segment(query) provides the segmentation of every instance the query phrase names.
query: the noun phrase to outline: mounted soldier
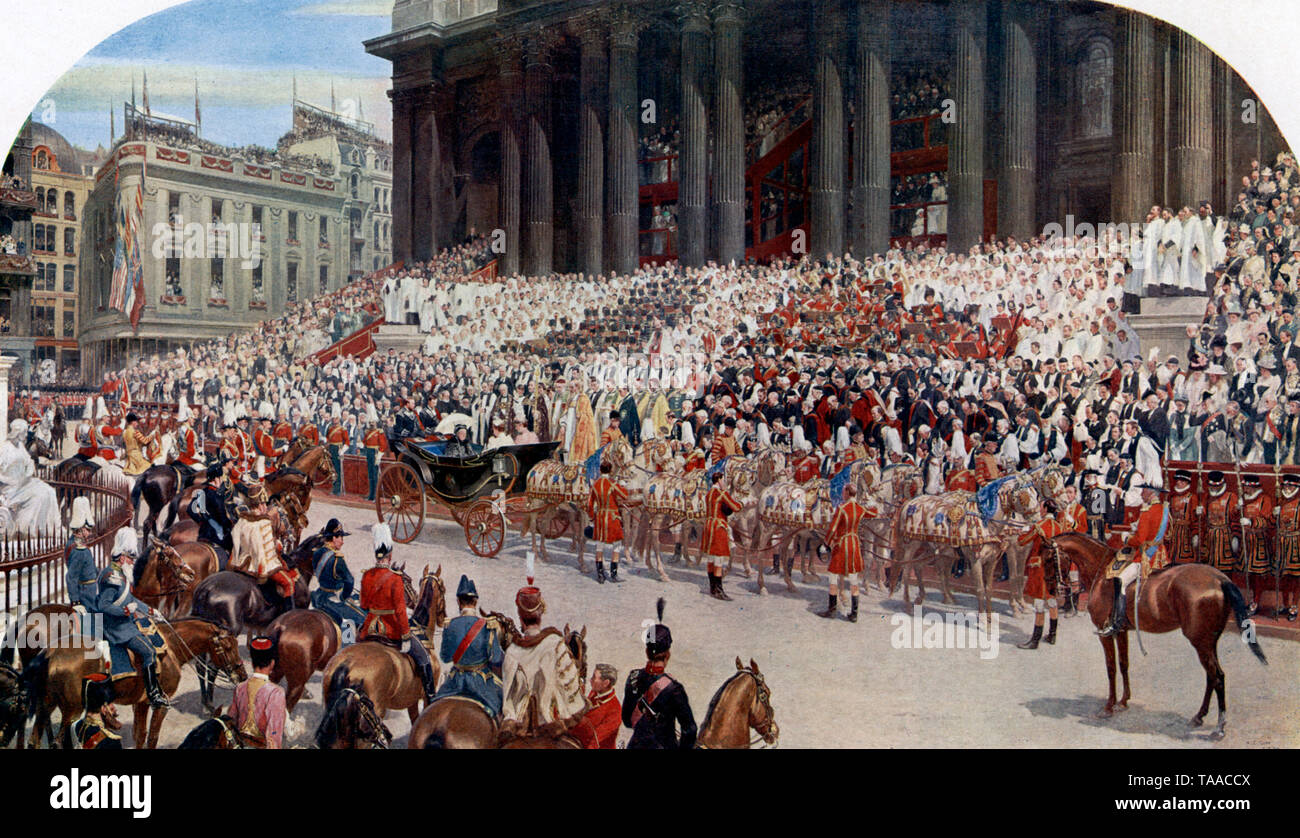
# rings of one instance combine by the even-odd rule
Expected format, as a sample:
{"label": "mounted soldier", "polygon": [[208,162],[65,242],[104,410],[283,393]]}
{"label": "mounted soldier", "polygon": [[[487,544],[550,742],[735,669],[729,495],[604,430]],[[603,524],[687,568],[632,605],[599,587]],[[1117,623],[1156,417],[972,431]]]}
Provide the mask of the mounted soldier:
{"label": "mounted soldier", "polygon": [[233,531],[235,524],[231,519],[229,508],[230,492],[224,484],[224,466],[215,464],[207,469],[205,484],[194,493],[187,511],[190,516],[199,526],[198,541],[220,547],[229,555],[233,548]]}
{"label": "mounted soldier", "polygon": [[671,655],[672,637],[669,628],[662,623],[665,601],[661,597],[657,602],[657,621],[649,627],[645,647],[647,662],[644,668],[631,671],[627,678],[622,708],[622,723],[633,731],[627,749],[692,749],[696,743],[697,728],[684,687],[664,670]]}
{"label": "mounted soldier", "polygon": [[95,525],[87,496],[73,498],[69,527],[73,534],[67,546],[65,581],[65,589],[73,608],[83,618],[82,633],[87,633],[83,616],[97,608],[99,571],[96,565],[95,558],[88,546]]}
{"label": "mounted soldier", "polygon": [[523,636],[515,639],[503,655],[503,696],[500,733],[503,740],[518,736],[560,736],[576,725],[582,718],[587,708],[578,669],[561,632],[553,627],[542,627],[541,621],[547,607],[539,589],[535,587],[529,560],[527,584],[516,593],[516,604]]}
{"label": "mounted soldier", "polygon": [[1143,505],[1133,532],[1106,571],[1106,578],[1113,579],[1114,603],[1110,619],[1099,633],[1105,637],[1123,632],[1126,627],[1126,587],[1140,577],[1144,580],[1153,571],[1163,568],[1168,562],[1163,542],[1169,526],[1170,516],[1168,505],[1158,501],[1163,488],[1144,483],[1141,487]]}
{"label": "mounted soldier", "polygon": [[494,719],[500,716],[503,702],[501,672],[504,656],[500,640],[502,630],[496,618],[478,616],[478,598],[475,582],[462,574],[455,594],[461,614],[449,621],[443,630],[440,653],[441,661],[451,664],[451,670],[434,698],[440,699],[451,695],[474,700]]}
{"label": "mounted soldier", "polygon": [[258,427],[254,435],[253,444],[256,455],[255,469],[259,479],[265,477],[268,472],[275,470],[281,457],[287,452],[289,446],[279,444],[272,432],[272,421],[270,416],[266,415],[259,420]]}
{"label": "mounted soldier", "polygon": [[354,597],[355,581],[343,555],[343,540],[345,534],[338,519],[332,517],[320,534],[324,542],[311,557],[318,586],[311,594],[311,603],[313,607],[327,614],[341,627],[344,644],[355,642],[359,630],[365,620],[365,616]]}
{"label": "mounted soldier", "polygon": [[[390,567],[393,549],[390,530],[387,524],[377,523],[372,530],[376,565],[363,574],[361,582],[360,605],[367,612],[358,639],[376,641],[397,649],[409,657],[422,682],[427,703],[431,703],[435,692],[435,673],[427,651],[419,641],[413,638],[409,624],[402,576]],[[336,528],[338,538],[349,534]]]}
{"label": "mounted soldier", "polygon": [[256,579],[259,585],[269,580],[274,582],[277,592],[286,600],[292,600],[297,572],[287,567],[280,554],[280,545],[269,510],[266,488],[259,483],[251,487],[246,494],[253,508],[240,508],[239,518],[231,532],[233,546],[227,568],[232,571],[238,571]]}
{"label": "mounted soldier", "polygon": [[135,531],[127,526],[116,533],[109,565],[98,576],[98,595],[94,611],[102,615],[104,634],[110,649],[111,676],[114,681],[136,675],[136,669],[130,660],[129,651],[136,652],[149,703],[160,708],[170,707],[170,703],[160,687],[156,657],[158,650],[165,647],[150,617],[152,609],[131,594],[131,576],[138,551],[138,543]]}

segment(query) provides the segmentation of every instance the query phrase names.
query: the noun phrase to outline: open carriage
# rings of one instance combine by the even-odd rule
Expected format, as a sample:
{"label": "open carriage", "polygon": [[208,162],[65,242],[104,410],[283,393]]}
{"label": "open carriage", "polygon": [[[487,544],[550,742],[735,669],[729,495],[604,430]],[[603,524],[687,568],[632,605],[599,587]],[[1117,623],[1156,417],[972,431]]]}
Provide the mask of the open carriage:
{"label": "open carriage", "polygon": [[375,505],[378,519],[388,523],[395,541],[408,544],[417,537],[422,528],[428,503],[442,505],[464,529],[468,547],[478,556],[492,557],[498,553],[504,542],[507,519],[523,499],[527,474],[538,463],[551,457],[559,445],[559,441],[506,446],[485,450],[480,445],[470,445],[473,452],[470,456],[451,456],[446,453],[450,440],[433,442],[406,438],[389,438],[389,445],[396,459],[383,467],[379,477]]}

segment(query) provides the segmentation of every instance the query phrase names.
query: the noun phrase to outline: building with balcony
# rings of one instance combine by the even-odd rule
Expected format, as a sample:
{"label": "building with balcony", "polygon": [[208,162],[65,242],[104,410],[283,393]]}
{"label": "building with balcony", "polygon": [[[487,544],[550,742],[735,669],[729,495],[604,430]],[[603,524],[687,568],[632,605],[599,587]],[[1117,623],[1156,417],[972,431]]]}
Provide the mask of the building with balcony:
{"label": "building with balcony", "polygon": [[[1145,15],[1102,3],[1013,0],[594,0],[396,1],[390,33],[365,42],[367,51],[392,62],[394,259],[424,259],[473,227],[505,231],[502,273],[627,272],[644,262],[676,257],[687,266],[781,256],[803,241],[805,254],[882,252],[894,241],[923,239],[963,252],[988,236],[1033,236],[1049,221],[1140,222],[1150,205],[1232,204],[1233,173],[1248,170],[1252,155],[1283,143],[1265,109],[1253,123],[1227,117],[1253,94],[1236,72],[1189,34]],[[767,84],[805,91],[755,132],[747,107],[750,91]],[[923,112],[895,106],[910,100],[897,81],[921,73],[944,79],[943,95]]]}
{"label": "building with balcony", "polygon": [[373,124],[318,107],[296,99],[293,106],[293,129],[279,141],[279,147],[291,154],[316,156],[329,162],[338,174],[343,190],[343,212],[348,221],[346,238],[347,246],[348,276],[351,280],[392,264],[392,145],[376,137]]}
{"label": "building with balcony", "polygon": [[10,369],[10,377],[17,381],[26,381],[31,374],[34,357],[34,345],[31,334],[32,285],[36,274],[36,260],[33,250],[33,216],[38,209],[36,194],[31,188],[32,148],[32,126],[29,120],[23,127],[6,157],[0,177],[0,353],[16,356],[18,360]]}
{"label": "building with balcony", "polygon": [[31,182],[36,201],[32,222],[32,239],[35,264],[32,292],[31,326],[37,366],[47,358],[53,359],[61,376],[73,369],[79,373],[80,357],[78,342],[78,282],[80,266],[81,218],[94,181],[90,168],[92,155],[77,149],[55,130],[40,123],[32,123]]}
{"label": "building with balcony", "polygon": [[[142,111],[126,104],[126,134],[115,141],[106,162],[98,169],[85,206],[80,259],[79,318],[82,369],[88,382],[97,381],[106,369],[120,369],[141,353],[165,352],[198,341],[219,338],[284,313],[287,307],[341,287],[348,281],[350,237],[344,186],[333,164],[319,157],[259,147],[227,147],[202,139],[194,122]],[[119,205],[133,212],[138,192],[141,201],[140,250],[145,296],[139,327],[134,331],[126,315],[110,306]]]}

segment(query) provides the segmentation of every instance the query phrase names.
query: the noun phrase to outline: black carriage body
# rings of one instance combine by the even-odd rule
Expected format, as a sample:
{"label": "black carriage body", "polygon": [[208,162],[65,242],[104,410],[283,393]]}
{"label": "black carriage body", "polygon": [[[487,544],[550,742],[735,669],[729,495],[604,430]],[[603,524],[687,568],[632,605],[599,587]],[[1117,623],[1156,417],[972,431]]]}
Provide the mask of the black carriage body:
{"label": "black carriage body", "polygon": [[475,453],[469,457],[449,456],[443,452],[450,441],[427,442],[410,439],[390,439],[390,447],[399,461],[408,465],[418,474],[425,491],[447,506],[459,506],[502,491],[508,496],[519,495],[525,491],[527,473],[538,463],[550,457],[559,446],[559,441],[497,447],[490,450],[474,445]]}

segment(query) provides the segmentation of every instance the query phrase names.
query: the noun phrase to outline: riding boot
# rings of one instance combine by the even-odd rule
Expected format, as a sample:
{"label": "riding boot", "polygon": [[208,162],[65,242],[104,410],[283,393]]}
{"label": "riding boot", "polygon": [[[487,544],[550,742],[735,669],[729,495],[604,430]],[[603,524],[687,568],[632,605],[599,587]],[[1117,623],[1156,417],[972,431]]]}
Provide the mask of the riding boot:
{"label": "riding boot", "polygon": [[598,560],[596,563],[597,579],[600,584],[605,584],[607,577],[603,562]]}
{"label": "riding boot", "polygon": [[168,698],[162,690],[159,684],[159,679],[156,661],[143,669],[146,694],[149,702],[154,708],[170,708],[171,704]]}
{"label": "riding boot", "polygon": [[828,594],[828,606],[826,610],[818,613],[818,616],[825,618],[834,618],[838,613],[838,596],[835,594]]}
{"label": "riding boot", "polygon": [[1035,624],[1031,638],[1027,641],[1017,645],[1017,648],[1029,650],[1037,649],[1043,634],[1043,626],[1040,624]]}
{"label": "riding boot", "polygon": [[718,573],[715,578],[716,580],[716,590],[713,595],[716,598],[723,601],[729,601],[732,599],[726,593],[723,587],[723,578],[721,573]]}
{"label": "riding boot", "polygon": [[1044,639],[1046,643],[1055,645],[1058,623],[1058,618],[1049,618],[1049,631]]}
{"label": "riding boot", "polygon": [[859,597],[856,595],[851,595],[851,609],[847,619],[851,622],[857,623],[858,615]]}
{"label": "riding boot", "polygon": [[1111,616],[1107,624],[1098,634],[1104,637],[1111,636],[1124,630],[1126,618],[1126,597],[1122,589],[1120,579],[1116,578],[1113,581],[1114,598]]}
{"label": "riding boot", "polygon": [[617,583],[621,583],[625,580],[620,579],[618,575],[618,562],[612,561],[610,567],[610,573],[609,578],[611,582]]}

